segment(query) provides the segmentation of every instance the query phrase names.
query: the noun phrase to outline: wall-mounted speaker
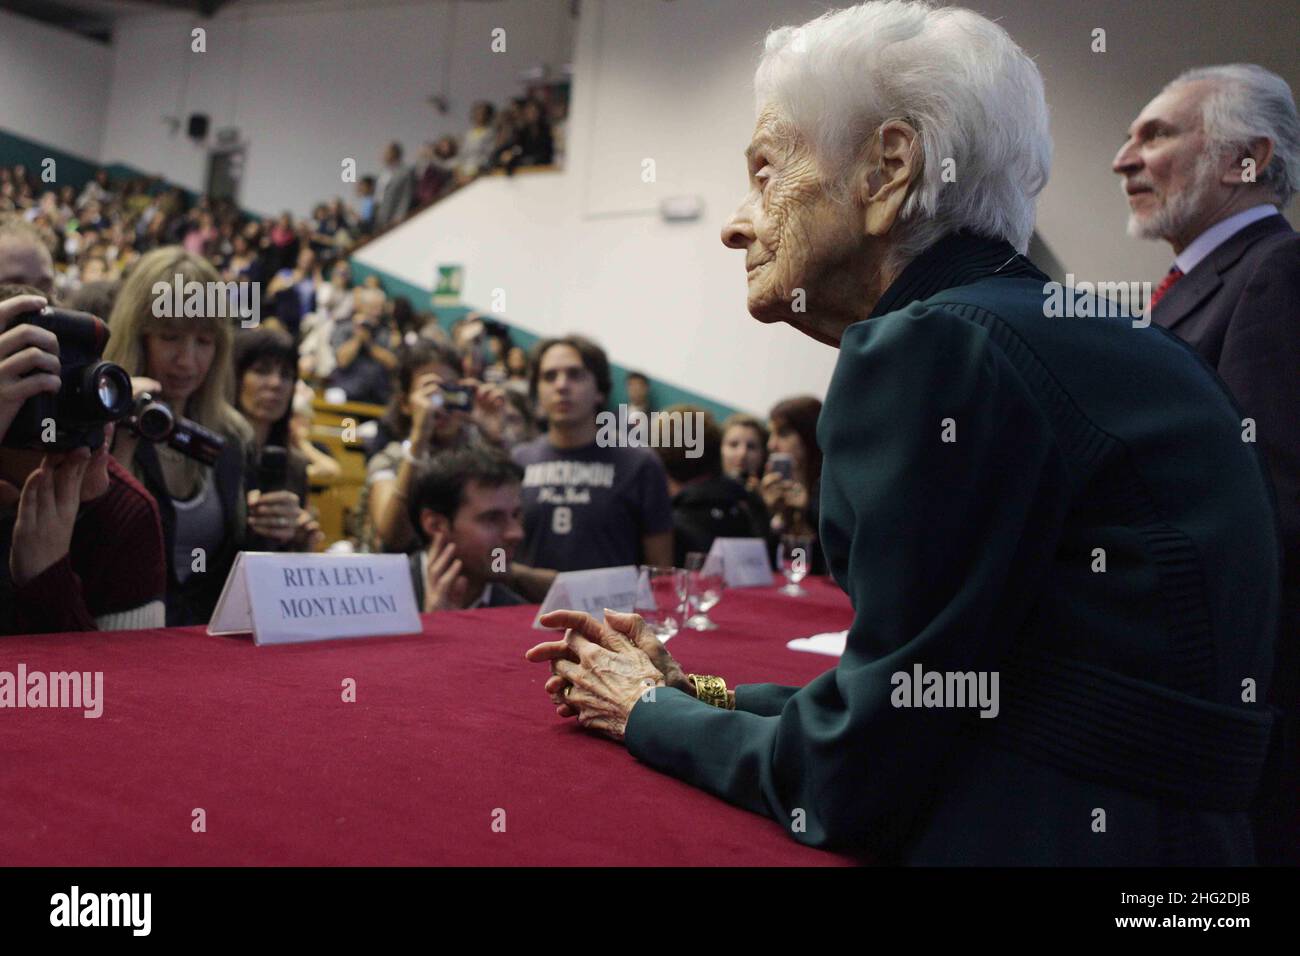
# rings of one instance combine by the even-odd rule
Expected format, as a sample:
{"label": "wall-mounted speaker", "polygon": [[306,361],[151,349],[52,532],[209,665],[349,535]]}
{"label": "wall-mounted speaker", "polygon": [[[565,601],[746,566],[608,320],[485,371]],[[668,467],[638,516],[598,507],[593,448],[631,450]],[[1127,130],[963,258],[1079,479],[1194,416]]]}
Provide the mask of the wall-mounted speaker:
{"label": "wall-mounted speaker", "polygon": [[210,122],[208,115],[196,113],[189,115],[187,131],[190,138],[196,140],[201,140],[205,139],[208,133]]}

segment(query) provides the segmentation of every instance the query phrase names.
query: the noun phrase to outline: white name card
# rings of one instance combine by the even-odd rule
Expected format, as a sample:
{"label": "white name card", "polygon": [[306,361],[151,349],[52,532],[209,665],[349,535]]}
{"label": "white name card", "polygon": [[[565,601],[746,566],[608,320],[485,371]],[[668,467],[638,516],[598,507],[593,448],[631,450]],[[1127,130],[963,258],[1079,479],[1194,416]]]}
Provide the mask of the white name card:
{"label": "white name card", "polygon": [[603,621],[603,609],[627,612],[632,611],[636,600],[638,579],[636,566],[618,567],[559,573],[554,580],[534,621],[533,628],[540,628],[539,620],[545,614],[555,610],[566,609],[583,611]]}
{"label": "white name card", "polygon": [[398,554],[353,554],[240,552],[226,581],[207,632],[212,635],[253,633],[255,645],[298,643],[339,638],[379,636],[419,633],[422,629],[416,605],[407,556]]}
{"label": "white name card", "polygon": [[724,563],[724,574],[728,588],[764,586],[773,586],[773,573],[765,540],[758,538],[729,538],[721,537],[715,539],[705,562],[713,562],[720,556]]}
{"label": "white name card", "polygon": [[846,647],[848,630],[844,631],[822,633],[803,638],[798,638],[788,642],[787,647],[793,650],[822,654],[835,657],[842,657]]}

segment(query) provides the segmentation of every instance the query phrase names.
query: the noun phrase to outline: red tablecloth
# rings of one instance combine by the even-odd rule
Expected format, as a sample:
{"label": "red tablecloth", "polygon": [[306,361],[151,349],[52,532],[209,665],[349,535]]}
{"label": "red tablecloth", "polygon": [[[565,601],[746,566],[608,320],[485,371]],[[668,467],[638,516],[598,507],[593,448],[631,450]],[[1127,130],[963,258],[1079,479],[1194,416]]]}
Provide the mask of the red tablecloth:
{"label": "red tablecloth", "polygon": [[[0,638],[0,671],[104,671],[104,709],[100,719],[86,719],[80,710],[0,709],[0,865],[675,865],[835,865],[850,859],[800,846],[775,822],[739,809],[640,764],[621,746],[557,717],[542,687],[549,669],[523,661],[522,653],[545,633],[530,629],[535,607],[426,615],[424,635],[257,648],[248,637],[209,637],[200,628]],[[848,627],[852,615],[846,598],[832,583],[812,579],[809,598],[791,599],[768,589],[732,590],[713,612],[719,631],[679,633],[668,646],[688,670],[723,675],[731,685],[765,680],[801,684],[834,665],[834,658],[788,650],[789,638]],[[344,678],[356,680],[356,703],[342,701]],[[192,830],[195,809],[205,810],[206,833]]]}

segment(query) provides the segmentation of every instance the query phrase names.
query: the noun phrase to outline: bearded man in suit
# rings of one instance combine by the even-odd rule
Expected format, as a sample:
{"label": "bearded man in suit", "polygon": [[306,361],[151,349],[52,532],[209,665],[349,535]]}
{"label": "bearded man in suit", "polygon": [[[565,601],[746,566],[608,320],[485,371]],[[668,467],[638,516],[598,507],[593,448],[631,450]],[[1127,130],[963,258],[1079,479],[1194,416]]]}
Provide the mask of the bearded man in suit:
{"label": "bearded man in suit", "polygon": [[1279,514],[1284,555],[1280,623],[1273,684],[1273,701],[1285,711],[1262,801],[1255,814],[1260,862],[1300,865],[1300,653],[1300,390],[1300,236],[1280,213],[1300,186],[1300,122],[1291,90],[1282,78],[1256,65],[1238,64],[1190,70],[1178,77],[1140,112],[1113,163],[1129,201],[1129,235],[1168,242],[1175,262],[1153,296],[1151,320],[1186,340],[1218,373],[1241,408],[1244,440],[1258,442],[1269,468]]}

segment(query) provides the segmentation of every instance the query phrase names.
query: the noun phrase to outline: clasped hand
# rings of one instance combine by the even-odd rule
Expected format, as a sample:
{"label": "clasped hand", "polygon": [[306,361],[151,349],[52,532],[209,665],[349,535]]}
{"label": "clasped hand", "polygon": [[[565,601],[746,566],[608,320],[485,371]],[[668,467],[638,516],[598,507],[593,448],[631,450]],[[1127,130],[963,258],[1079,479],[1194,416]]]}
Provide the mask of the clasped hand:
{"label": "clasped hand", "polygon": [[601,732],[616,740],[622,740],[632,708],[654,687],[669,686],[694,694],[684,672],[638,615],[605,610],[603,623],[582,612],[558,609],[543,616],[539,622],[546,628],[567,628],[563,640],[541,643],[526,651],[525,658],[532,662],[550,661],[552,674],[544,686],[561,717],[576,717],[580,726]]}

